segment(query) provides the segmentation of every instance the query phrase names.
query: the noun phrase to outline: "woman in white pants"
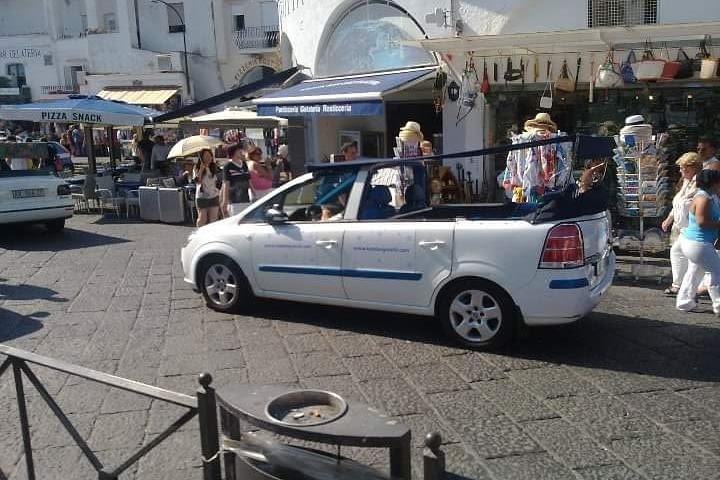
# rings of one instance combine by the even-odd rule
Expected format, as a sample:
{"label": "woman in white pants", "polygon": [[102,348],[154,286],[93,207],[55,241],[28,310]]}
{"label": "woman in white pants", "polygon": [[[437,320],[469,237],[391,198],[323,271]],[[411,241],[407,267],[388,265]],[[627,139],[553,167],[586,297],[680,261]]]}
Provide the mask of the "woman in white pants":
{"label": "woman in white pants", "polygon": [[688,312],[694,310],[697,305],[695,298],[696,293],[705,273],[709,272],[710,278],[708,290],[712,303],[713,311],[716,316],[720,316],[720,259],[714,247],[720,227],[720,204],[716,196],[720,191],[720,171],[704,170],[696,175],[696,182],[698,190],[690,206],[687,227],[682,231],[680,239],[681,251],[688,260],[688,267],[679,290],[676,301],[677,309]]}
{"label": "woman in white pants", "polygon": [[687,227],[689,208],[697,191],[695,175],[702,170],[702,161],[695,152],[688,152],[681,156],[676,162],[679,167],[681,175],[681,183],[672,203],[673,207],[666,219],[662,223],[662,228],[664,232],[671,231],[670,239],[672,246],[670,252],[670,258],[672,270],[672,285],[663,292],[668,295],[676,295],[688,265],[687,259],[681,251],[679,238],[682,229]]}

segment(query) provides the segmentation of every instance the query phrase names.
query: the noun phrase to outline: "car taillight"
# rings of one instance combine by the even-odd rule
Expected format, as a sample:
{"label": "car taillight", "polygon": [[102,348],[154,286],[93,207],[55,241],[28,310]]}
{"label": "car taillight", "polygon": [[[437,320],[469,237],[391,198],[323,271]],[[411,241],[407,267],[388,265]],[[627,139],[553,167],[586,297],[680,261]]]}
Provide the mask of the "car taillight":
{"label": "car taillight", "polygon": [[560,269],[575,268],[584,265],[584,249],[582,233],[578,225],[574,224],[561,224],[552,228],[548,234],[544,246],[539,267],[549,269]]}
{"label": "car taillight", "polygon": [[57,195],[60,196],[64,196],[71,195],[71,191],[69,186],[67,185],[58,185],[57,190]]}

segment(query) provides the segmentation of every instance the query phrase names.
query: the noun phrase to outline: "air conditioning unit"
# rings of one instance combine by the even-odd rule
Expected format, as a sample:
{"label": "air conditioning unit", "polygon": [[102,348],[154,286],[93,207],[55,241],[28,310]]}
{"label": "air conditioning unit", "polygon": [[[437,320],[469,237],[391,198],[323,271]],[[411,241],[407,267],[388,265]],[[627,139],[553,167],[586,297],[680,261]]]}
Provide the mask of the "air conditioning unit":
{"label": "air conditioning unit", "polygon": [[173,66],[172,55],[156,55],[157,67],[159,71],[164,72],[173,71]]}
{"label": "air conditioning unit", "polygon": [[77,84],[80,85],[85,85],[87,84],[86,73],[85,71],[77,71],[76,74]]}

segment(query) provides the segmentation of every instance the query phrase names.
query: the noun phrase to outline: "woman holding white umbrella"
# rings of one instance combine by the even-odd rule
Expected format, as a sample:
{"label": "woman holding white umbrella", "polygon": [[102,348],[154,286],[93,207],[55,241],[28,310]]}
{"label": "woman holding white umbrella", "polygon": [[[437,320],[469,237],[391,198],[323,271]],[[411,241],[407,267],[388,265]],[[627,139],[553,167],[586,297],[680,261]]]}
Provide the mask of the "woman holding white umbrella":
{"label": "woman holding white umbrella", "polygon": [[196,135],[178,141],[170,150],[167,158],[185,157],[200,154],[193,170],[192,179],[196,186],[195,201],[198,213],[197,228],[218,219],[220,211],[220,182],[213,152],[214,147],[221,145],[222,141],[213,137]]}

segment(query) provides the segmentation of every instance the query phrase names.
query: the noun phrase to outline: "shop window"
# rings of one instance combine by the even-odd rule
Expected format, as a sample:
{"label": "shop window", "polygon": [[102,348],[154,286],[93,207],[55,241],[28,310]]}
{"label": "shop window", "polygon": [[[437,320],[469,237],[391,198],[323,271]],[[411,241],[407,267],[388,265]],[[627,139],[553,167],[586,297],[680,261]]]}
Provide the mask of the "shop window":
{"label": "shop window", "polygon": [[234,31],[240,31],[245,29],[245,15],[235,15],[233,16],[234,20]]}
{"label": "shop window", "polygon": [[177,33],[185,31],[184,9],[184,5],[181,3],[169,3],[167,6],[168,21],[169,33]]}
{"label": "shop window", "polygon": [[657,14],[658,0],[588,0],[588,28],[599,27],[626,26],[652,24],[657,24]]}
{"label": "shop window", "polygon": [[408,12],[388,0],[364,0],[351,7],[333,24],[329,24],[326,39],[323,43],[316,71],[318,76],[330,76],[398,69],[436,63],[434,57],[422,48],[405,44],[406,41],[425,38],[424,31]]}
{"label": "shop window", "polygon": [[8,64],[6,71],[8,76],[15,79],[15,83],[17,87],[24,87],[27,83],[27,78],[26,80],[24,65],[20,63],[15,63],[13,64]]}
{"label": "shop window", "polygon": [[117,22],[115,13],[107,13],[103,15],[103,25],[104,31],[109,32],[117,32]]}

